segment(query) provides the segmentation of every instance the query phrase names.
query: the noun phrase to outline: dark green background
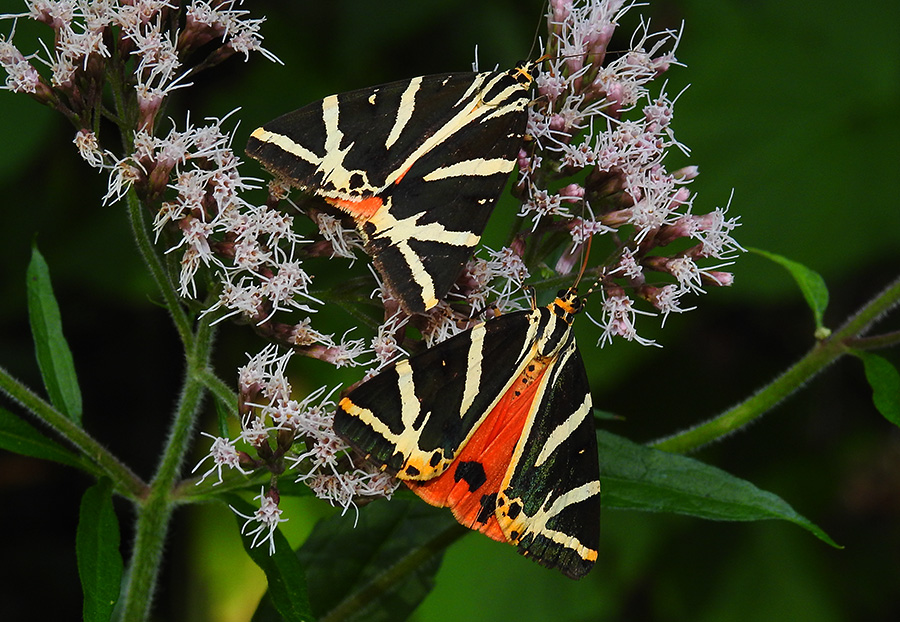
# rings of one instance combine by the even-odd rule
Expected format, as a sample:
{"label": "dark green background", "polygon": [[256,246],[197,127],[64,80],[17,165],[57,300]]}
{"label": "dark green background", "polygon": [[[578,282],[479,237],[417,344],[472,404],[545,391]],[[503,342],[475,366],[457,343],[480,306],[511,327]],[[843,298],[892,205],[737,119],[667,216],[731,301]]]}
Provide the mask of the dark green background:
{"label": "dark green background", "polygon": [[[695,519],[604,511],[600,559],[593,573],[577,584],[519,557],[513,550],[472,534],[449,549],[433,593],[416,612],[419,620],[892,620],[900,618],[900,434],[873,409],[858,361],[844,359],[750,429],[696,455],[781,496],[846,547],[835,551],[796,527],[777,523],[719,524]],[[739,243],[786,255],[822,273],[833,295],[825,323],[833,327],[897,275],[900,264],[900,212],[897,199],[900,131],[900,5],[892,1],[803,3],[681,0],[657,2],[631,12],[612,47],[625,48],[639,12],[652,17],[652,29],[685,27],[677,66],[668,74],[670,95],[691,84],[676,104],[675,135],[693,151],[689,160],[673,152],[670,169],[689,162],[700,166],[695,211],[706,212],[733,197],[730,215],[740,215]],[[0,187],[3,238],[0,255],[0,364],[36,388],[40,383],[26,326],[24,272],[35,235],[50,267],[85,394],[85,425],[147,478],[152,472],[183,374],[176,337],[137,258],[122,205],[101,207],[106,180],[78,159],[70,142],[75,132],[61,117],[23,97],[0,92]],[[265,43],[286,65],[235,58],[177,94],[167,112],[181,128],[188,107],[195,122],[241,107],[238,149],[251,130],[271,118],[330,93],[427,73],[468,69],[477,43],[482,67],[507,66],[528,55],[541,7],[536,1],[362,1],[244,3],[256,17],[266,12]],[[659,339],[663,350],[626,343],[595,350],[598,330],[583,319],[577,329],[598,406],[626,417],[607,429],[643,442],[712,416],[767,382],[812,346],[812,319],[786,272],[756,256],[745,255],[734,265],[735,287],[710,292],[689,315],[670,317],[663,332],[641,323],[641,333]],[[90,482],[65,468],[1,454],[0,469],[5,561],[16,577],[0,584],[0,618],[38,611],[64,619],[78,618],[81,604],[73,548],[78,499]],[[234,528],[227,516],[189,508],[176,515],[158,606],[160,619],[205,620],[227,597],[207,581],[211,567],[239,567],[208,534]],[[218,341],[220,373],[227,379],[262,344],[244,328],[225,326]],[[298,369],[297,388],[335,382],[331,368],[312,361]],[[501,202],[487,237],[495,246],[515,205]],[[319,325],[341,334],[355,320],[337,311]],[[290,515],[302,534],[304,515],[324,513],[323,504],[312,501]],[[20,21],[16,40],[27,53],[33,27]],[[120,505],[124,542],[129,540],[130,509]],[[353,383],[359,372],[342,370],[340,379]],[[18,2],[2,0],[3,11],[19,11]],[[229,587],[231,600],[240,601],[241,585]],[[246,602],[258,597],[258,588],[246,587]],[[244,174],[264,175],[251,163]]]}

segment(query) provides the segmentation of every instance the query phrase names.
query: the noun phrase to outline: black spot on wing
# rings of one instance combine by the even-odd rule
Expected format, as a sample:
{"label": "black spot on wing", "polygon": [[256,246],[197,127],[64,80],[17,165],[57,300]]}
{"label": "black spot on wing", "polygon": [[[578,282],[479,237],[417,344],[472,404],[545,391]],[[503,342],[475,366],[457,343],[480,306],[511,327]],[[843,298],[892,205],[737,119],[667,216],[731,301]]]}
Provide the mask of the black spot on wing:
{"label": "black spot on wing", "polygon": [[456,482],[465,481],[468,486],[469,493],[475,493],[486,481],[486,474],[482,464],[475,461],[469,461],[465,462],[460,462],[457,466],[454,473],[454,479]]}
{"label": "black spot on wing", "polygon": [[476,519],[476,524],[485,524],[493,515],[496,507],[497,497],[497,493],[491,493],[493,494],[483,495],[480,500],[481,508]]}

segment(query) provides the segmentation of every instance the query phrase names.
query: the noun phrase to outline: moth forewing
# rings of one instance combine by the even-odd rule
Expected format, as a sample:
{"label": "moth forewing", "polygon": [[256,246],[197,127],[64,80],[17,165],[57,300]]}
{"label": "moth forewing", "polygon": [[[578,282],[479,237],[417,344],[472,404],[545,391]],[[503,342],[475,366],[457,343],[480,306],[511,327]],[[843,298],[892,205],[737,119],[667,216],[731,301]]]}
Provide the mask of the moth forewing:
{"label": "moth forewing", "polygon": [[526,125],[532,64],[509,71],[446,74],[420,77],[331,96],[271,121],[251,134],[246,152],[284,181],[316,197],[323,208],[339,211],[352,218],[364,239],[366,249],[390,289],[408,313],[422,312],[436,305],[450,289],[477,244],[493,208],[515,163]]}
{"label": "moth forewing", "polygon": [[[390,366],[352,391],[341,400],[335,418],[335,430],[373,462],[388,469],[402,479],[425,480],[439,476],[453,460],[482,420],[493,408],[517,377],[508,370],[520,370],[533,354],[537,327],[532,320],[533,310],[501,316],[446,340],[419,354]],[[501,368],[507,373],[496,373]]]}

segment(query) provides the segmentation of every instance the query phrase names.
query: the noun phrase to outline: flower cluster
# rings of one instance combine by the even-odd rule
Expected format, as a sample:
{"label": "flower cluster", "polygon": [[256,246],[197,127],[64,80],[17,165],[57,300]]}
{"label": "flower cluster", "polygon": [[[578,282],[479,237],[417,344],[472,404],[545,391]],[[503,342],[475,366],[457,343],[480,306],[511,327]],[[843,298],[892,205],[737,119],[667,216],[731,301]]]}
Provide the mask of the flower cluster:
{"label": "flower cluster", "polygon": [[[142,205],[151,211],[157,242],[165,244],[167,253],[179,256],[178,292],[187,299],[211,293],[217,298],[204,312],[218,320],[237,315],[271,340],[338,365],[361,365],[360,356],[368,351],[361,339],[336,339],[311,327],[308,316],[322,303],[309,292],[313,277],[303,266],[301,248],[310,245],[296,230],[293,217],[265,205],[253,205],[242,198],[244,192],[257,184],[239,173],[241,161],[232,149],[233,135],[223,127],[227,117],[196,125],[188,118],[185,124],[160,133],[158,119],[163,101],[174,89],[190,87],[189,77],[239,52],[246,58],[255,51],[272,60],[278,60],[263,47],[259,29],[263,19],[250,19],[236,0],[176,2],[148,0],[91,2],[87,0],[27,0],[24,14],[2,16],[11,19],[29,17],[52,27],[55,45],[41,56],[24,57],[10,40],[0,38],[0,64],[7,72],[7,89],[27,93],[64,113],[77,127],[74,143],[85,162],[109,174],[107,204],[122,200],[132,189]],[[109,117],[119,127],[119,139],[102,140],[98,116]],[[103,82],[111,75],[119,78],[110,85],[119,92],[105,102]],[[36,59],[50,68],[49,76],[43,78],[30,62]],[[103,147],[103,143],[127,145],[122,154]],[[300,311],[301,318],[281,318],[292,311]],[[201,266],[208,269],[198,281]]]}
{"label": "flower cluster", "polygon": [[[279,506],[280,498],[276,490],[271,489],[267,491],[261,489],[260,493],[254,500],[260,500],[260,508],[250,516],[243,514],[232,506],[230,506],[233,511],[246,520],[241,529],[241,533],[253,537],[251,544],[252,548],[261,545],[267,541],[269,542],[269,556],[275,553],[274,533],[279,523],[290,520],[281,516],[283,512]],[[254,528],[247,530],[252,524],[257,524]]]}
{"label": "flower cluster", "polygon": [[[316,253],[316,242],[298,234],[293,217],[268,205],[254,205],[243,198],[259,182],[241,175],[242,162],[232,149],[233,131],[225,127],[230,114],[200,123],[171,121],[162,129],[161,112],[168,97],[177,89],[191,88],[193,75],[236,54],[246,59],[254,51],[273,61],[279,60],[263,48],[259,29],[263,19],[251,19],[239,0],[24,0],[24,12],[0,16],[11,24],[9,36],[0,36],[0,65],[6,72],[5,90],[26,94],[63,114],[75,127],[74,145],[85,162],[109,176],[106,204],[127,203],[148,210],[155,238],[164,253],[173,258],[171,278],[184,300],[204,299],[206,321],[216,322],[235,316],[272,341],[293,348],[279,359],[271,345],[241,371],[241,433],[236,439],[215,437],[205,461],[213,461],[202,480],[214,473],[220,483],[226,469],[248,474],[263,467],[278,475],[289,467],[318,494],[346,508],[357,495],[391,494],[394,484],[386,475],[355,468],[331,428],[330,395],[323,386],[300,401],[293,400],[284,367],[293,352],[315,357],[337,366],[362,364],[360,357],[371,351],[363,340],[345,334],[339,339],[313,327],[310,317],[322,303],[309,292],[313,277],[302,260]],[[15,25],[24,18],[43,23],[52,31],[52,44],[44,44],[42,52],[25,56],[14,43]],[[252,531],[255,545],[269,540],[280,519],[276,484],[260,495],[261,510],[247,520],[261,524]],[[350,256],[359,239],[322,214],[318,221],[324,240],[336,255]]]}
{"label": "flower cluster", "polygon": [[[198,484],[215,472],[221,484],[223,467],[243,472],[265,468],[278,476],[288,469],[297,481],[306,483],[316,495],[345,510],[361,497],[390,497],[398,483],[394,478],[365,464],[354,465],[348,447],[333,431],[333,419],[336,406],[331,399],[337,389],[318,388],[300,402],[293,398],[293,390],[286,371],[294,351],[280,353],[274,344],[266,348],[239,370],[239,407],[241,430],[236,438],[213,437],[213,444],[209,454],[195,467],[195,471],[209,458],[213,464],[199,479]],[[273,485],[268,495],[277,495],[277,485]],[[237,449],[238,444],[246,447],[254,454]]]}
{"label": "flower cluster", "polygon": [[[118,69],[117,77],[128,83],[130,99],[138,104],[133,110],[138,127],[152,127],[165,97],[175,89],[188,86],[187,78],[194,71],[220,62],[236,53],[248,54],[253,50],[275,60],[263,47],[258,31],[263,19],[247,19],[247,11],[237,8],[237,0],[212,1],[194,0],[182,8],[180,3],[163,0],[109,0],[100,2],[88,0],[25,0],[25,13],[2,15],[8,19],[26,17],[48,25],[54,32],[54,45],[52,49],[45,48],[45,57],[35,54],[25,58],[8,38],[0,38],[0,64],[7,72],[6,89],[27,93],[44,103],[52,105],[82,128],[91,128],[96,115],[102,109],[103,87],[107,68]],[[185,67],[184,60],[213,40],[221,40],[221,45],[201,62],[190,67]],[[123,59],[133,58],[137,65],[112,67],[114,52],[116,57]],[[50,68],[45,78],[33,66],[32,59]],[[184,22],[181,28],[171,29],[172,18]]]}
{"label": "flower cluster", "polygon": [[[561,273],[571,271],[588,239],[596,236],[595,245],[608,244],[602,255],[613,259],[591,269],[602,292],[601,345],[618,336],[646,344],[653,343],[638,336],[634,324],[636,315],[654,315],[634,307],[639,300],[648,303],[665,318],[671,313],[689,310],[678,306],[682,295],[703,293],[703,286],[731,285],[732,275],[719,270],[743,250],[729,234],[739,224],[720,207],[705,215],[692,214],[694,196],[686,186],[699,172],[692,166],[669,172],[663,160],[671,147],[688,152],[676,139],[672,127],[675,98],[666,95],[664,83],[658,95],[651,95],[648,84],[673,66],[680,33],[668,30],[652,34],[649,23],[642,20],[626,51],[614,55],[608,47],[620,19],[638,3],[621,0],[552,0],[548,16],[550,39],[546,52],[549,58],[536,80],[539,97],[531,110],[528,127],[534,145],[520,152],[517,192],[523,202],[519,216],[530,221],[530,231],[518,235],[524,245],[536,246],[553,233],[566,230],[571,240],[554,267]],[[718,263],[708,267],[697,262],[711,259]]]}

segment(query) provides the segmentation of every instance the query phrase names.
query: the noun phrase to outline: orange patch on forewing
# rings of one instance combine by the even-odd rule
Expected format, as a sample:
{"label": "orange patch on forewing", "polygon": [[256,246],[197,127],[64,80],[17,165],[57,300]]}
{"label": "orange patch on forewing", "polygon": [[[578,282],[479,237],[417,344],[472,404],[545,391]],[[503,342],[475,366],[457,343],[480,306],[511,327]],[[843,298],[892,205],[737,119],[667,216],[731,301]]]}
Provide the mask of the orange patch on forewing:
{"label": "orange patch on forewing", "polygon": [[333,206],[350,215],[358,222],[362,222],[370,220],[383,206],[383,200],[377,196],[372,196],[359,199],[349,199],[325,198],[326,202]]}
{"label": "orange patch on forewing", "polygon": [[408,166],[406,170],[403,171],[400,175],[394,182],[395,185],[399,184],[403,178],[409,171],[412,166]]}
{"label": "orange patch on forewing", "polygon": [[[538,364],[534,370],[524,372],[488,415],[450,466],[438,477],[425,481],[405,481],[408,487],[429,504],[441,507],[450,507],[456,519],[464,526],[480,531],[493,539],[504,542],[509,540],[497,521],[493,504],[486,513],[482,504],[482,498],[499,492],[517,444],[521,437],[545,365]],[[472,473],[478,471],[478,464],[484,473],[483,482],[475,482]],[[480,485],[474,490],[470,490],[470,483]],[[466,478],[457,473],[458,468]]]}

